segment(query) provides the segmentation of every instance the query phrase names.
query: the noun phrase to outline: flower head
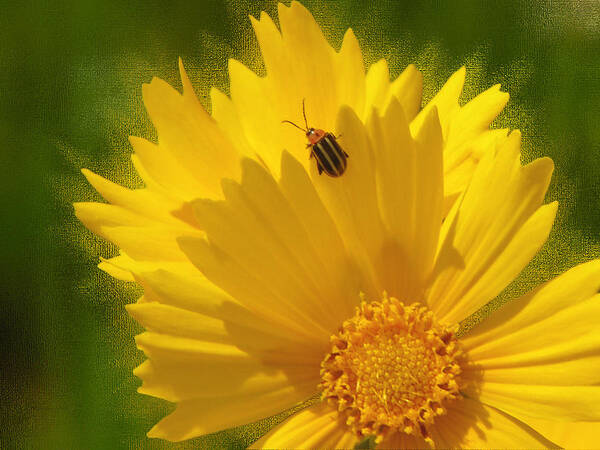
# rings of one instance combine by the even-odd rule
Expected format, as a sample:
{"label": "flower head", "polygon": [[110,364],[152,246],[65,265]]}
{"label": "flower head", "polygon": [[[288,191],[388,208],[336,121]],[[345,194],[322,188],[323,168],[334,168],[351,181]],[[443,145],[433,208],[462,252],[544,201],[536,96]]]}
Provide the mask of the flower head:
{"label": "flower head", "polygon": [[[330,48],[308,10],[294,1],[290,7],[279,5],[280,30],[266,14],[252,21],[264,57],[267,75],[261,79],[238,62],[230,61],[231,96],[212,90],[212,115],[201,108],[180,61],[183,95],[157,78],[143,88],[144,100],[159,135],[158,145],[133,137],[134,163],[147,188],[129,191],[85,170],[86,177],[110,204],[77,203],[76,214],[93,231],[119,245],[121,255],[102,262],[100,267],[118,278],[139,282],[145,295],[127,311],[148,330],[135,339],[148,358],[135,372],[143,381],[140,392],[178,403],[177,409],[148,432],[151,437],[181,440],[260,420],[318,395],[322,400],[292,416],[255,444],[267,447],[351,447],[369,435],[382,447],[464,446],[533,447],[553,445],[527,424],[527,420],[596,421],[600,416],[598,301],[600,265],[597,260],[580,266],[512,302],[469,331],[456,334],[460,323],[504,290],[545,243],[556,213],[557,203],[542,204],[554,164],[546,157],[524,166],[520,165],[520,133],[488,129],[509,98],[496,85],[461,107],[458,102],[464,80],[465,70],[459,69],[429,103],[421,109],[421,74],[411,65],[392,83],[384,60],[365,70],[356,37],[348,30],[339,53]],[[304,124],[302,105],[306,106],[307,125],[329,133],[348,156],[346,171],[338,178],[319,173],[314,146],[307,150],[305,135],[282,121]]]}
{"label": "flower head", "polygon": [[361,303],[354,317],[343,324],[339,333],[332,337],[332,350],[322,362],[322,397],[341,412],[357,435],[375,435],[380,442],[385,436],[398,431],[408,434],[416,432],[430,440],[425,424],[434,422],[434,418],[446,413],[444,404],[459,397],[460,358],[462,354],[453,330],[436,323],[433,313],[423,306],[417,304],[406,306],[396,299],[383,298],[382,302]]}

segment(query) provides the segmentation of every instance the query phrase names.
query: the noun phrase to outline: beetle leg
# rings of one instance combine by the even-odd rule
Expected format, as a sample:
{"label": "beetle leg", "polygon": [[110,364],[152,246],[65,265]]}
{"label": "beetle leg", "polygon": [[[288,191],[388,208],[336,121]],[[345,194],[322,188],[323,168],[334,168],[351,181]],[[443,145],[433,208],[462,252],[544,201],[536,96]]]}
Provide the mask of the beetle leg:
{"label": "beetle leg", "polygon": [[320,163],[317,163],[318,173],[320,176],[324,170]]}

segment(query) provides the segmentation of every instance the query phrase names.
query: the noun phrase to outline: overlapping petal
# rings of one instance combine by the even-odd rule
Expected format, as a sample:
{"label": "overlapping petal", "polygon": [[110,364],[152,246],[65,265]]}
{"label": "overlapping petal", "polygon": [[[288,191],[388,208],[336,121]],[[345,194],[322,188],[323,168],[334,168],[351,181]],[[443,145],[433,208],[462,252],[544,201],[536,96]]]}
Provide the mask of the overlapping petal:
{"label": "overlapping petal", "polygon": [[[230,61],[229,69],[231,97],[241,124],[227,130],[241,129],[250,145],[274,174],[279,172],[282,150],[289,149],[305,166],[305,137],[297,129],[280,123],[285,119],[292,120],[303,126],[302,103],[304,98],[309,125],[333,131],[338,111],[343,104],[357,111],[364,111],[365,77],[362,55],[355,37],[351,31],[346,32],[340,51],[336,52],[327,42],[311,14],[299,3],[293,1],[289,8],[280,3],[278,11],[281,30],[277,28],[269,16],[263,13],[259,20],[251,19],[262,53],[267,73],[266,77],[259,77],[237,61]],[[231,125],[231,119],[215,112],[215,119],[224,126]]]}
{"label": "overlapping petal", "polygon": [[311,395],[312,391],[308,389],[303,392],[294,387],[289,386],[269,392],[206,398],[179,402],[175,411],[163,419],[148,432],[148,436],[154,438],[160,438],[172,441],[180,441],[253,422],[260,419],[274,415],[299,403]]}
{"label": "overlapping petal", "polygon": [[467,317],[493,298],[515,278],[537,252],[546,240],[552,225],[557,207],[557,203],[541,206],[553,169],[553,162],[547,158],[541,158],[525,166],[520,165],[520,134],[515,131],[498,146],[497,154],[488,153],[480,163],[468,188],[444,222],[441,231],[440,242],[427,299],[429,305],[442,321],[456,323]]}
{"label": "overlapping petal", "polygon": [[74,204],[75,212],[78,218],[93,232],[114,243],[132,258],[144,261],[176,261],[185,259],[179,248],[175,238],[181,235],[204,235],[200,231],[174,216],[171,212],[180,206],[176,201],[146,189],[130,190],[109,181],[85,169],[84,173],[90,182],[110,204],[87,202]]}
{"label": "overlapping petal", "polygon": [[[266,77],[259,77],[237,61],[230,61],[231,97],[233,102],[226,108],[217,108],[212,114],[232,138],[251,148],[273,173],[277,174],[282,150],[287,149],[307,167],[309,163],[304,157],[305,138],[296,128],[281,124],[281,120],[291,120],[304,127],[301,105],[305,100],[308,125],[334,132],[341,132],[335,128],[338,111],[344,105],[354,110],[364,123],[374,108],[384,111],[393,99],[400,104],[413,129],[418,129],[433,108],[438,109],[447,150],[444,165],[451,181],[446,187],[447,205],[465,188],[482,153],[482,148],[471,142],[485,139],[490,132],[489,125],[507,103],[508,95],[493,87],[462,107],[458,104],[465,77],[464,67],[456,72],[426,107],[420,113],[423,76],[413,65],[409,65],[396,80],[390,82],[387,64],[384,60],[377,62],[365,74],[360,47],[351,29],[346,33],[340,51],[336,52],[327,42],[311,14],[296,1],[288,7],[279,4],[280,31],[267,14],[262,13],[259,19],[251,19],[265,63]],[[219,104],[224,105],[224,101],[219,97]]]}
{"label": "overlapping petal", "polygon": [[447,414],[439,418],[436,422],[432,435],[437,448],[526,448],[531,449],[536,448],[540,449],[557,448],[557,446],[526,424],[511,416],[495,408],[468,398],[464,398],[449,407]]}
{"label": "overlapping petal", "polygon": [[353,448],[358,439],[348,429],[344,423],[339,420],[337,412],[329,407],[324,403],[319,403],[295,414],[273,429],[250,447],[254,449],[295,448],[325,448],[346,449]]}
{"label": "overlapping petal", "polygon": [[[494,408],[468,398],[464,398],[448,407],[447,414],[436,419],[435,425],[431,431],[431,436],[435,444],[435,448],[517,448],[540,449],[557,448],[557,446],[527,425],[512,417]],[[423,439],[401,433],[396,433],[380,444],[377,448],[390,449],[422,449],[431,447]]]}
{"label": "overlapping petal", "polygon": [[[182,168],[181,172],[194,179],[201,190],[187,193],[196,197],[221,198],[220,180],[224,177],[237,178],[239,171],[239,160],[238,151],[219,128],[214,120],[201,105],[194,92],[180,59],[180,68],[183,86],[182,95],[161,79],[155,78],[150,83],[143,86],[144,103],[158,133],[160,151],[164,152]],[[152,177],[151,169],[156,166],[148,164],[146,168]]]}
{"label": "overlapping petal", "polygon": [[82,172],[88,181],[102,197],[112,205],[122,208],[133,214],[137,214],[141,218],[147,219],[167,224],[173,224],[177,222],[170,212],[178,206],[178,203],[167,197],[159,195],[147,189],[128,189],[114,183],[86,169],[82,169]]}
{"label": "overlapping petal", "polygon": [[600,261],[596,260],[576,267],[519,299],[513,300],[476,327],[462,340],[473,364],[467,375],[478,382],[471,386],[471,394],[492,405],[525,421],[530,417],[544,420],[573,421],[600,421],[600,326],[597,319],[600,313]]}
{"label": "overlapping petal", "polygon": [[[175,335],[148,331],[136,337],[137,346],[150,358],[134,372],[144,381],[139,392],[156,396],[174,402],[200,398],[267,393],[290,386],[298,388],[303,397],[296,401],[304,400],[315,393],[318,377],[315,373],[314,366],[319,363],[320,354],[312,355],[307,351],[292,358],[284,356],[280,359],[274,359],[273,354],[254,346],[255,341],[265,340],[259,335],[255,337],[250,333],[245,334],[251,337],[244,342],[236,345],[215,341],[219,338],[230,341],[226,336],[219,336],[226,327],[220,322],[204,318],[196,322],[198,326],[204,324],[213,326],[202,331],[202,337],[182,337],[179,332]],[[189,324],[185,332],[190,332],[190,323],[196,316],[181,311],[178,316]],[[132,309],[134,317],[140,317],[140,311]],[[160,312],[165,315],[164,306]],[[137,305],[143,309],[148,306]],[[295,403],[291,399],[290,406]],[[171,317],[175,315],[171,310]],[[156,319],[152,324],[156,326]],[[196,334],[200,334],[196,328]]]}
{"label": "overlapping petal", "polygon": [[528,424],[553,442],[566,449],[583,449],[592,448],[597,445],[597,440],[600,433],[600,422],[566,422],[548,421],[533,419],[528,419]]}
{"label": "overlapping petal", "polygon": [[374,263],[380,276],[382,289],[399,298],[419,299],[422,295],[423,288],[432,268],[442,219],[443,196],[442,135],[436,107],[432,109],[420,128],[411,132],[403,109],[398,101],[392,100],[383,114],[373,113],[369,120],[368,127],[375,159],[375,177],[377,202],[385,229],[384,237],[375,253]]}
{"label": "overlapping petal", "polygon": [[[462,399],[450,407],[447,414],[437,419],[431,433],[435,443],[435,448],[557,448],[557,445],[547,439],[529,426],[510,416],[494,408],[469,399]],[[321,403],[301,411],[274,428],[250,448],[353,448],[359,441],[339,419],[336,411]],[[403,433],[394,433],[384,440],[376,447],[383,449],[415,449],[430,448],[430,445],[421,438]]]}
{"label": "overlapping petal", "polygon": [[[361,280],[346,253],[341,240],[324,208],[318,204],[319,200],[303,168],[291,158],[287,158],[280,186],[264,168],[251,160],[245,160],[241,185],[231,181],[224,183],[225,201],[198,200],[194,205],[198,222],[207,233],[208,242],[201,238],[180,239],[180,245],[192,262],[218,286],[260,316],[269,317],[318,342],[326,342],[343,317],[347,317],[358,300]],[[295,185],[295,194],[315,201],[313,213],[309,217],[299,216],[282,187],[288,185],[293,179],[303,184]],[[309,226],[316,222],[324,226],[323,230],[330,238],[323,248],[322,236],[314,237],[316,231]]]}
{"label": "overlapping petal", "polygon": [[[231,99],[216,90],[211,91],[214,121],[200,105],[180,60],[183,94],[179,93],[163,81],[156,79],[144,86],[144,100],[159,136],[158,145],[139,138],[132,138],[134,164],[146,184],[146,189],[139,190],[136,201],[126,201],[125,209],[147,216],[175,219],[195,226],[192,213],[185,209],[185,203],[197,198],[221,198],[220,178],[239,179],[239,157],[252,157],[263,163],[275,174],[279,174],[281,156],[286,148],[307,168],[313,163],[307,157],[303,135],[292,127],[283,126],[280,120],[289,119],[302,123],[301,109],[302,99],[306,98],[307,113],[311,124],[327,130],[339,132],[338,113],[343,104],[358,113],[357,117],[364,123],[374,107],[384,111],[393,100],[400,104],[408,121],[417,116],[411,127],[416,130],[434,106],[439,110],[443,129],[450,129],[455,116],[460,117],[460,124],[454,126],[456,138],[452,142],[462,142],[460,136],[475,136],[476,131],[468,132],[470,115],[493,118],[503,105],[487,96],[485,101],[477,101],[475,107],[459,107],[458,101],[464,80],[464,70],[457,72],[427,107],[417,115],[421,99],[422,75],[411,65],[391,84],[385,61],[376,63],[365,76],[360,48],[352,31],[346,33],[340,51],[335,52],[327,42],[311,14],[299,3],[293,1],[290,7],[279,5],[281,31],[266,14],[252,21],[263,55],[267,74],[265,78],[258,77],[239,63],[230,61]],[[470,159],[452,173],[451,197],[446,196],[445,209],[469,180],[475,163]],[[147,224],[140,221],[134,228],[113,231],[110,238],[119,245],[137,234],[137,228],[145,228]],[[358,152],[351,160],[351,165],[358,165],[363,172],[369,170]],[[148,237],[135,244],[134,248],[156,238],[159,232],[141,231]],[[180,257],[169,239],[166,259]],[[365,207],[374,208],[375,196],[369,196]],[[134,249],[129,256],[138,260],[142,257]],[[476,153],[483,153],[490,146],[482,145]],[[87,174],[96,188],[99,181]],[[479,120],[478,131],[487,126]],[[115,204],[121,204],[124,190]],[[319,70],[314,69],[317,60]]]}
{"label": "overlapping petal", "polygon": [[[253,313],[207,280],[193,267],[171,267],[167,270],[148,270],[138,263],[133,263],[129,270],[134,271],[136,280],[144,287],[144,297],[137,303],[127,307],[129,313],[149,331],[136,337],[137,346],[149,357],[134,372],[143,382],[139,392],[179,403],[178,409],[154,428],[148,435],[174,440],[182,440],[260,419],[294,406],[315,394],[318,381],[318,367],[324,349],[304,336],[299,336],[283,324],[269,321]],[[243,410],[232,413],[230,409]]]}
{"label": "overlapping petal", "polygon": [[363,117],[368,117],[372,110],[374,108],[380,111],[385,111],[392,100],[397,101],[403,109],[406,119],[410,122],[417,114],[421,107],[421,102],[423,79],[421,72],[418,71],[414,65],[410,64],[393,83],[390,83],[389,69],[385,59],[382,59],[370,66],[366,76],[366,96],[365,109]]}
{"label": "overlapping petal", "polygon": [[385,238],[385,234],[377,202],[373,152],[370,140],[365,128],[353,110],[345,107],[340,110],[337,127],[342,135],[340,142],[351,156],[351,162],[342,177],[334,178],[318,175],[316,166],[311,166],[312,182],[331,216],[348,250],[357,262],[362,272],[369,280],[369,285],[362,288],[368,296],[381,292],[381,286],[375,269],[375,263]]}

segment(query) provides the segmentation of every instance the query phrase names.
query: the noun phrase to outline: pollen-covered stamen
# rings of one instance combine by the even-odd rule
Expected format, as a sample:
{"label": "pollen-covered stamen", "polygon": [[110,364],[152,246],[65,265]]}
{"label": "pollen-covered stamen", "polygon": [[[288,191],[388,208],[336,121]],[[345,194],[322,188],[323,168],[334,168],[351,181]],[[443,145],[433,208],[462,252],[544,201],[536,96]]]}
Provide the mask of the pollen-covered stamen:
{"label": "pollen-covered stamen", "polygon": [[455,334],[456,329],[449,329],[437,323],[432,312],[418,304],[406,305],[394,298],[385,297],[381,302],[361,303],[354,317],[344,322],[338,334],[331,337],[332,349],[321,364],[322,387],[322,398],[328,400],[343,416],[358,436],[375,435],[378,443],[389,433],[398,432],[419,435],[431,442],[426,426],[433,423],[435,417],[446,413],[445,402],[459,397],[459,382],[461,353]]}

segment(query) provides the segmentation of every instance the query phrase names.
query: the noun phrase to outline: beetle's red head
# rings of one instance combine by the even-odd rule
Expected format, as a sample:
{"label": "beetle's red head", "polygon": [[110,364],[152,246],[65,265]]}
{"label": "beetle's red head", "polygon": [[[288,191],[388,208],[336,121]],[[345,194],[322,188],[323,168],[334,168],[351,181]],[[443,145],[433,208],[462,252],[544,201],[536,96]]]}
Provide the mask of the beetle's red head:
{"label": "beetle's red head", "polygon": [[313,145],[323,138],[325,135],[325,131],[320,129],[310,128],[306,131],[306,135],[311,145]]}

